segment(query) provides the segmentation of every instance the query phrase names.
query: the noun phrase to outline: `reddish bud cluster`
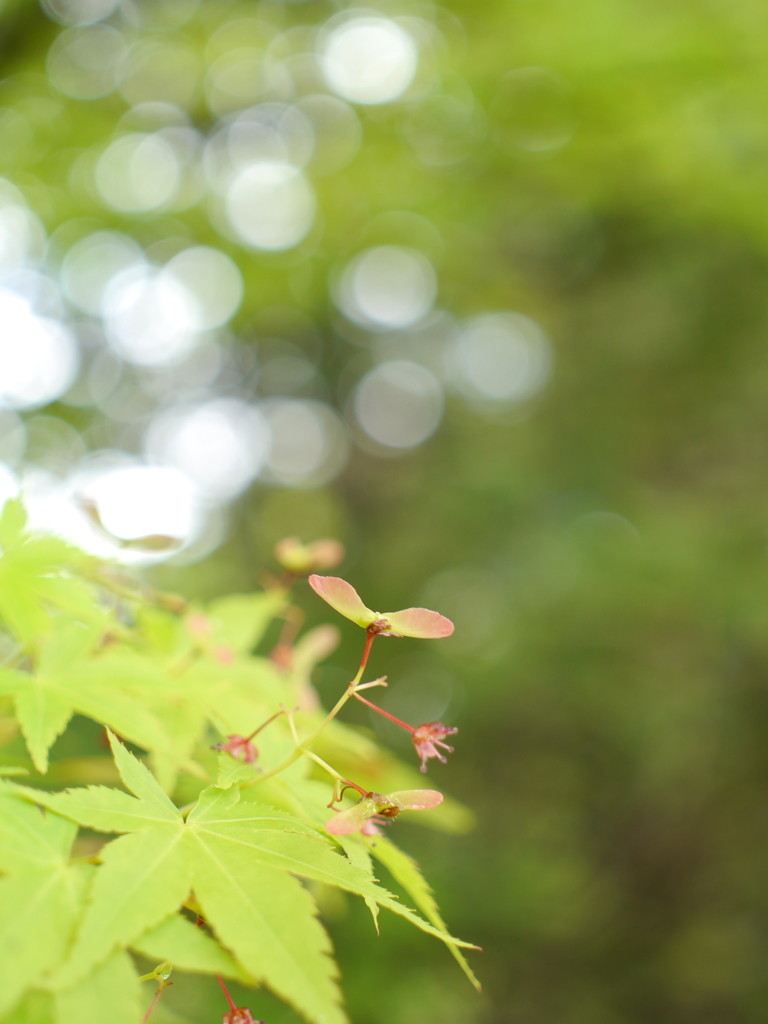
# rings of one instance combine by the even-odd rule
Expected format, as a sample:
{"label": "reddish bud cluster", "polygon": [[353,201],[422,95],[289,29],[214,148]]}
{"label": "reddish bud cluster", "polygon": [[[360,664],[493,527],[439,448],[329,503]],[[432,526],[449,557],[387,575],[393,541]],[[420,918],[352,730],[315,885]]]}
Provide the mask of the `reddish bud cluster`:
{"label": "reddish bud cluster", "polygon": [[226,740],[214,745],[212,749],[228,753],[237,759],[249,764],[254,764],[258,757],[258,749],[255,744],[251,742],[249,738],[236,734],[232,734],[227,736]]}
{"label": "reddish bud cluster", "polygon": [[277,562],[290,573],[299,575],[333,567],[343,560],[345,553],[344,547],[337,541],[329,539],[318,540],[305,545],[298,537],[287,537],[277,543],[274,549],[274,556]]}
{"label": "reddish bud cluster", "polygon": [[433,757],[439,759],[441,763],[446,763],[447,758],[437,750],[438,746],[452,754],[454,748],[442,741],[445,736],[456,734],[459,730],[455,727],[447,727],[439,721],[418,726],[414,731],[412,737],[416,751],[422,762],[420,768],[423,773],[427,771],[427,760]]}
{"label": "reddish bud cluster", "polygon": [[231,1010],[222,1017],[222,1024],[265,1024],[265,1021],[256,1021],[249,1008],[243,1007]]}

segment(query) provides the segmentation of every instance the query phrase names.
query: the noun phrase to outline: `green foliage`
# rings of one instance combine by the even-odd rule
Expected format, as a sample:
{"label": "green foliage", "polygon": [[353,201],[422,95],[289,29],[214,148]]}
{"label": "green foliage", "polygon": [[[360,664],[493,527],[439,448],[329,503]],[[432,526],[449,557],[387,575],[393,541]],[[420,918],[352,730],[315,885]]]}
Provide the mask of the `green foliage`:
{"label": "green foliage", "polygon": [[[380,834],[334,837],[326,830],[341,775],[310,750],[327,721],[320,710],[280,713],[296,704],[310,704],[312,653],[328,653],[328,638],[298,642],[299,657],[279,665],[251,651],[276,617],[287,615],[288,595],[284,589],[218,599],[207,609],[190,609],[180,600],[115,585],[109,570],[54,539],[27,534],[22,507],[9,501],[0,520],[0,581],[12,580],[22,597],[11,615],[9,582],[0,603],[7,653],[0,674],[0,711],[18,724],[19,736],[6,729],[4,780],[0,781],[0,1016],[2,1023],[95,1024],[105,1017],[136,1024],[155,991],[142,988],[134,954],[172,965],[175,970],[228,977],[253,987],[265,985],[309,1021],[340,1024],[346,1020],[330,938],[320,920],[314,892],[331,888],[363,898],[375,917],[383,907],[445,943],[476,985],[458,947],[467,946],[450,935],[415,864]],[[49,766],[57,769],[56,743],[76,715],[105,727],[113,759],[98,751],[69,767],[71,788],[54,792],[45,785]],[[380,788],[408,772],[390,758],[382,774],[381,751],[368,740],[356,751],[358,777]],[[344,740],[356,733],[328,719],[323,754],[344,761]],[[385,864],[417,909],[402,902],[374,878],[371,854]],[[87,785],[94,778],[114,780],[114,785]],[[15,773],[32,772],[33,786]],[[160,980],[159,967],[146,978]]]}

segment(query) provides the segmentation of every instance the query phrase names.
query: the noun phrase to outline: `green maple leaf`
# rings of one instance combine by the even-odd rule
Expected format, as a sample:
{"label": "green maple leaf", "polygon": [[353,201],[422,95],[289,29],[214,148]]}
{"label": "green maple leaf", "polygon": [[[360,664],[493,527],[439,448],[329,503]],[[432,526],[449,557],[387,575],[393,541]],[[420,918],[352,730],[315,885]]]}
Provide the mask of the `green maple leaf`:
{"label": "green maple leaf", "polygon": [[100,626],[106,621],[107,613],[98,603],[92,591],[82,579],[72,574],[88,557],[64,541],[50,536],[36,536],[26,532],[26,515],[18,499],[6,501],[0,519],[0,545],[2,552],[0,563],[0,617],[24,644],[50,631],[53,623],[47,606],[68,614],[77,621]]}
{"label": "green maple leaf", "polygon": [[77,830],[71,822],[40,811],[17,797],[3,792],[0,796],[0,870],[8,874],[0,880],[0,1016],[13,1007],[29,987],[41,981],[65,956],[81,913],[88,881],[93,869],[83,865],[71,865],[68,860],[69,850]]}
{"label": "green maple leaf", "polygon": [[173,964],[174,970],[223,975],[237,980],[244,984],[251,984],[252,980],[236,961],[214,938],[182,916],[175,913],[159,925],[151,928],[130,945],[133,950],[157,962],[167,961]]}
{"label": "green maple leaf", "polygon": [[110,732],[110,738],[118,770],[125,785],[134,795],[101,786],[73,790],[53,795],[27,790],[28,795],[66,817],[99,831],[126,833],[122,838],[106,845],[100,853],[101,862],[90,895],[90,901],[69,958],[60,969],[57,980],[60,984],[80,980],[116,948],[124,947],[177,910],[190,891],[191,871],[182,816],[143,764],[131,755]]}
{"label": "green maple leaf", "polygon": [[36,990],[29,990],[23,1000],[16,1006],[10,1015],[5,1019],[4,1024],[54,1024],[54,1006],[52,994]]}
{"label": "green maple leaf", "polygon": [[171,750],[171,742],[158,717],[127,689],[121,690],[121,679],[100,660],[87,657],[100,635],[100,627],[62,619],[55,622],[53,632],[41,641],[35,671],[31,673],[4,669],[0,670],[0,693],[14,696],[18,720],[35,767],[43,774],[48,770],[48,750],[76,711],[114,729],[146,749]]}
{"label": "green maple leaf", "polygon": [[[397,847],[385,836],[377,836],[375,840],[369,843],[370,853],[389,870],[392,876],[408,894],[416,906],[435,927],[448,934],[448,930],[441,916],[431,888],[422,875],[417,862]],[[448,948],[476,990],[481,992],[481,985],[460,950],[455,945],[448,943]]]}
{"label": "green maple leaf", "polygon": [[253,650],[262,637],[273,618],[283,610],[287,603],[286,593],[282,590],[271,590],[260,593],[228,595],[212,601],[206,609],[213,627],[213,641],[228,645],[235,653],[246,654]]}
{"label": "green maple leaf", "polygon": [[[123,644],[113,646],[78,668],[81,682],[100,692],[118,693],[162,722],[166,736],[164,745],[144,741],[115,725],[116,730],[152,752],[152,765],[164,789],[171,792],[181,767],[208,779],[190,758],[204,733],[207,724],[211,724],[219,736],[254,728],[271,714],[285,696],[278,674],[269,662],[260,658],[243,658],[224,664],[201,655],[181,671],[177,670],[177,659],[168,660],[156,653]],[[264,737],[265,751],[278,762],[293,748],[286,727]]]}
{"label": "green maple leaf", "polygon": [[[292,780],[289,784],[285,777],[276,777],[266,781],[263,785],[263,790],[270,802],[285,810],[318,829],[322,829],[329,818],[327,785],[315,779],[304,779]],[[350,862],[364,872],[371,880],[375,882],[371,857],[363,837],[359,834],[335,836],[334,840],[341,846]],[[379,903],[371,896],[367,894],[364,899],[371,913],[375,928],[378,932]],[[220,768],[218,788],[226,788],[221,782],[222,772]]]}
{"label": "green maple leaf", "polygon": [[311,1021],[339,1024],[344,1020],[329,939],[317,919],[314,901],[297,878],[313,879],[371,899],[449,943],[458,942],[398,902],[365,871],[337,853],[318,831],[290,814],[241,798],[237,789],[204,791],[186,822],[147,769],[110,734],[114,757],[123,781],[133,795],[99,786],[52,795],[26,789],[26,795],[83,825],[100,831],[128,833],[104,847],[88,907],[69,959],[60,970],[57,981],[83,978],[116,949],[131,945],[175,912],[191,890],[218,938],[255,982],[263,982]]}
{"label": "green maple leaf", "polygon": [[76,984],[56,991],[55,1008],[56,1024],[103,1024],[106,1017],[111,1024],[137,1024],[140,1018],[140,988],[137,974],[127,953],[118,949],[94,970]]}

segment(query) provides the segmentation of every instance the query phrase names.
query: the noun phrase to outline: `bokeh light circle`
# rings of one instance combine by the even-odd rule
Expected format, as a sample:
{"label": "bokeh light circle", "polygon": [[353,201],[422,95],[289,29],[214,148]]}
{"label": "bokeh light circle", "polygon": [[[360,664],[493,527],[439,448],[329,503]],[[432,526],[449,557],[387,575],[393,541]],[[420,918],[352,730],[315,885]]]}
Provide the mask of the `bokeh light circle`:
{"label": "bokeh light circle", "polygon": [[134,464],[109,469],[99,475],[95,475],[82,489],[82,493],[95,503],[102,523],[107,531],[116,537],[129,540],[157,535],[172,537],[184,543],[194,536],[200,524],[200,519],[194,487],[185,474],[174,468]]}
{"label": "bokeh light circle", "polygon": [[393,20],[379,17],[359,17],[343,21],[329,31],[322,47],[321,60],[323,73],[330,88],[343,98],[355,103],[372,105],[390,102],[401,96],[412,83],[418,65],[418,50],[413,36]]}
{"label": "bokeh light circle", "polygon": [[201,68],[199,58],[194,49],[179,39],[165,38],[138,41],[130,48],[119,68],[119,91],[128,104],[133,105],[151,102],[163,102],[185,109],[191,108],[195,103],[200,87]]}
{"label": "bokeh light circle", "polygon": [[172,466],[183,472],[192,481],[203,501],[229,501],[243,491],[259,474],[270,452],[271,436],[267,420],[254,405],[235,399],[218,399],[196,406],[170,409],[158,415],[150,427],[146,447],[151,461]]}
{"label": "bokeh light circle", "polygon": [[39,260],[42,255],[45,242],[45,232],[39,219],[28,209],[21,193],[12,185],[4,179],[0,179],[0,273],[14,270]]}
{"label": "bokeh light circle", "polygon": [[199,330],[207,330],[220,326],[229,320],[239,307],[243,296],[243,282],[239,269],[231,259],[219,250],[206,246],[195,246],[183,250],[168,262],[163,271],[163,277],[169,276],[184,287],[197,306],[195,327]]}
{"label": "bokeh light circle", "polygon": [[0,288],[0,385],[0,402],[13,408],[32,408],[45,405],[61,396],[75,380],[79,367],[79,352],[72,334],[57,321],[36,315],[28,301],[15,292],[5,288]]}
{"label": "bokeh light circle", "polygon": [[180,162],[172,146],[160,134],[131,133],[112,142],[101,155],[95,168],[95,182],[99,193],[106,204],[119,211],[130,213],[146,212],[162,206],[172,199],[180,184],[181,172]]}
{"label": "bokeh light circle", "polygon": [[110,16],[119,4],[119,0],[42,0],[43,10],[54,20],[69,25],[83,25],[100,21]]}
{"label": "bokeh light circle", "polygon": [[398,246],[381,246],[361,252],[345,268],[337,292],[337,303],[348,318],[364,326],[386,329],[396,329],[414,326],[430,312],[437,294],[437,277],[430,261],[418,251]]}
{"label": "bokeh light circle", "polygon": [[49,79],[58,91],[71,98],[81,100],[90,100],[103,97],[113,92],[116,86],[116,68],[125,53],[126,44],[120,32],[107,25],[96,24],[80,28],[67,29],[55,38],[48,52],[46,66]]}
{"label": "bokeh light circle", "polygon": [[341,99],[323,94],[314,94],[303,97],[296,106],[308,120],[314,133],[314,145],[309,168],[314,175],[323,175],[332,174],[348,164],[358,152],[362,139],[362,130],[358,116],[350,106]]}
{"label": "bokeh light circle", "polygon": [[550,343],[544,331],[531,318],[515,313],[485,314],[469,321],[454,347],[454,370],[458,387],[469,397],[492,403],[512,403],[527,399],[538,393],[546,384],[551,372],[552,358]]}
{"label": "bokeh light circle", "polygon": [[3,463],[0,463],[0,510],[9,498],[17,497],[19,488],[18,481],[15,475],[9,467]]}
{"label": "bokeh light circle", "polygon": [[303,240],[313,225],[316,205],[314,194],[305,176],[291,164],[283,161],[264,160],[254,163],[239,172],[229,186],[226,196],[226,214],[229,225],[237,237],[251,247],[271,251],[279,251],[291,248]]}
{"label": "bokeh light circle", "polygon": [[136,365],[155,367],[175,362],[193,348],[199,337],[199,304],[187,287],[172,275],[144,265],[136,265],[115,276],[105,290],[102,304],[107,340],[119,356]]}
{"label": "bokeh light circle", "polygon": [[415,447],[429,438],[439,426],[443,411],[443,395],[441,386],[433,374],[423,366],[404,360],[391,360],[376,367],[362,378],[354,392],[353,405],[356,419],[363,431],[378,444],[395,449],[405,449]]}
{"label": "bokeh light circle", "polygon": [[272,438],[272,448],[264,475],[267,480],[287,486],[313,487],[322,485],[333,479],[344,466],[348,453],[348,442],[346,432],[336,413],[324,403],[294,399],[275,399],[264,403],[262,408],[269,424]]}
{"label": "bokeh light circle", "polygon": [[134,240],[117,232],[99,231],[87,236],[76,243],[67,251],[61,266],[61,284],[66,297],[77,307],[90,315],[97,316],[101,312],[104,290],[114,276],[142,259],[142,250]]}

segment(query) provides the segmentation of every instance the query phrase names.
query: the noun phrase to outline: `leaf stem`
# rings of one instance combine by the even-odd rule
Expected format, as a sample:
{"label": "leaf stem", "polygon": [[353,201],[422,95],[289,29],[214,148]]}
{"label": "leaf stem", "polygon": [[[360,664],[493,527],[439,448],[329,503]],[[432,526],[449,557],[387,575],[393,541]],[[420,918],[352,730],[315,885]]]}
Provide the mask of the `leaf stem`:
{"label": "leaf stem", "polygon": [[326,726],[329,722],[333,720],[342,708],[354,693],[364,671],[376,633],[369,628],[367,632],[365,645],[358,672],[345,691],[331,710],[322,721],[296,748],[286,759],[274,768],[262,774],[258,777],[242,784],[240,788],[244,789],[273,777],[286,769],[296,762],[302,755],[308,753],[309,746]]}
{"label": "leaf stem", "polygon": [[288,714],[284,707],[281,710],[274,714],[260,725],[250,734],[245,739],[247,743],[251,740],[273,721],[283,714]]}
{"label": "leaf stem", "polygon": [[355,693],[365,689],[381,686],[386,688],[389,684],[386,682],[387,676],[383,676],[369,683],[359,684],[355,688]]}
{"label": "leaf stem", "polygon": [[243,789],[277,775],[297,761],[303,754],[308,753],[307,747],[330,721],[335,717],[353,693],[354,682],[349,684],[347,689],[334,707],[325,718],[295,750],[282,762],[274,768],[262,774],[257,778],[245,782],[240,788]]}
{"label": "leaf stem", "polygon": [[160,999],[167,984],[161,983],[157,990],[153,1000],[145,1014],[142,1021],[142,1024],[146,1024]]}
{"label": "leaf stem", "polygon": [[353,686],[360,682],[364,670],[369,656],[372,645],[377,633],[369,628],[367,631],[366,642],[358,672],[353,681]]}
{"label": "leaf stem", "polygon": [[234,1002],[221,975],[217,974],[217,977],[226,998],[232,1011],[236,1011],[237,1007]]}
{"label": "leaf stem", "polygon": [[153,1000],[143,1017],[142,1024],[146,1024],[160,999],[165,989],[174,983],[167,980],[172,970],[172,966],[167,960],[160,964],[150,973],[138,979],[139,981],[154,980],[158,980],[158,987]]}
{"label": "leaf stem", "polygon": [[352,693],[358,700],[396,724],[414,734],[416,729],[368,700],[360,695],[356,690]]}
{"label": "leaf stem", "polygon": [[361,795],[366,796],[368,791],[364,790],[362,787],[343,776],[334,769],[326,762],[312,751],[306,750],[303,752],[329,773],[333,777],[340,782],[346,787],[352,788],[358,791]]}

